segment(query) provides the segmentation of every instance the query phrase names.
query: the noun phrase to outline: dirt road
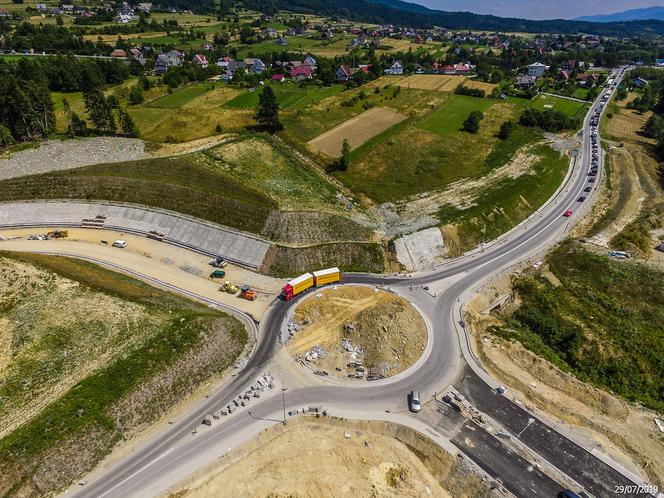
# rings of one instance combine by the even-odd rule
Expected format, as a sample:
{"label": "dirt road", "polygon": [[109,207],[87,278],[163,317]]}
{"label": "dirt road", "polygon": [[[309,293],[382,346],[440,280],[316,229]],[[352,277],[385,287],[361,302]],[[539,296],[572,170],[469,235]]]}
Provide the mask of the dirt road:
{"label": "dirt road", "polygon": [[[65,255],[92,257],[115,264],[160,280],[210,299],[226,304],[250,314],[258,320],[281,290],[282,281],[261,275],[242,268],[230,265],[226,269],[226,278],[212,281],[209,277],[212,267],[208,265],[209,258],[197,253],[142,237],[117,232],[87,229],[69,229],[69,238],[42,241],[25,239],[32,234],[43,234],[53,228],[36,229],[0,230],[0,238],[22,237],[17,239],[0,241],[0,250],[33,252],[37,251],[56,252]],[[227,279],[238,285],[249,284],[258,294],[257,300],[251,302],[218,290],[219,286]],[[128,244],[126,250],[109,246],[116,239],[126,240]],[[100,244],[101,239],[107,241],[108,245]]]}

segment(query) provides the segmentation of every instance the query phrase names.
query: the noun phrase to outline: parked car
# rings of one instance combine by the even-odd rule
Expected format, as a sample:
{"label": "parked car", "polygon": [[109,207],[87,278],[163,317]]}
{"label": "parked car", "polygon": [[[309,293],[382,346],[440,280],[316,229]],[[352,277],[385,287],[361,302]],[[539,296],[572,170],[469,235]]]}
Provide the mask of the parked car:
{"label": "parked car", "polygon": [[584,191],[585,192],[591,192],[592,188],[592,187],[589,186],[585,188]]}
{"label": "parked car", "polygon": [[123,240],[115,240],[112,244],[113,247],[120,248],[126,248],[127,246],[127,242]]}
{"label": "parked car", "polygon": [[557,494],[557,498],[580,498],[580,496],[572,491],[568,489],[562,491]]}
{"label": "parked car", "polygon": [[580,196],[577,200],[578,202],[582,202],[585,201],[586,197],[584,196]]}
{"label": "parked car", "polygon": [[573,213],[573,211],[572,210],[568,210],[564,212],[563,216],[566,217],[571,217]]}
{"label": "parked car", "polygon": [[412,412],[416,413],[420,412],[421,408],[421,404],[419,396],[419,392],[412,390],[409,396],[409,407]]}
{"label": "parked car", "polygon": [[595,182],[595,178],[593,177],[592,177],[588,179],[588,183],[593,183]]}

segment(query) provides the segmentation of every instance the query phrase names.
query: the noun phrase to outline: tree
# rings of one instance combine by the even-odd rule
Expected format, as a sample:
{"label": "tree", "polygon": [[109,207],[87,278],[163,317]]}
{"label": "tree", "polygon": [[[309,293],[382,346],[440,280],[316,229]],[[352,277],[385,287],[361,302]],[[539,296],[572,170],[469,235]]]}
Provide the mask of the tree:
{"label": "tree", "polygon": [[67,134],[72,137],[77,136],[86,136],[88,133],[87,127],[87,123],[83,120],[74,112],[71,116],[68,127]]}
{"label": "tree", "polygon": [[344,139],[342,143],[341,154],[339,160],[339,165],[338,169],[342,171],[346,171],[350,163],[350,145],[347,139]]}
{"label": "tree", "polygon": [[483,118],[483,113],[480,111],[472,111],[468,117],[463,123],[462,130],[474,134],[478,132],[480,126],[480,122]]}
{"label": "tree", "polygon": [[96,86],[91,86],[85,90],[83,94],[86,111],[96,130],[102,133],[113,134],[116,130],[116,125],[111,106],[108,101],[104,96],[100,88]]}
{"label": "tree", "polygon": [[128,95],[128,105],[136,105],[144,102],[143,87],[138,84],[131,88],[131,90]]}
{"label": "tree", "polygon": [[650,138],[658,139],[664,136],[664,119],[654,113],[646,122],[643,128],[643,134]]}
{"label": "tree", "polygon": [[501,126],[497,136],[502,140],[507,140],[505,139],[509,138],[513,131],[514,127],[514,123],[511,121],[505,121]]}
{"label": "tree", "polygon": [[14,139],[10,129],[0,123],[0,147],[6,147],[14,143]]}
{"label": "tree", "polygon": [[139,133],[137,128],[133,120],[126,110],[125,110],[120,107],[118,110],[118,116],[120,127],[124,136],[131,137],[138,137]]}
{"label": "tree", "polygon": [[274,132],[283,129],[283,126],[279,119],[279,105],[276,100],[273,90],[270,86],[265,86],[259,97],[259,101],[255,115],[255,119],[268,130]]}

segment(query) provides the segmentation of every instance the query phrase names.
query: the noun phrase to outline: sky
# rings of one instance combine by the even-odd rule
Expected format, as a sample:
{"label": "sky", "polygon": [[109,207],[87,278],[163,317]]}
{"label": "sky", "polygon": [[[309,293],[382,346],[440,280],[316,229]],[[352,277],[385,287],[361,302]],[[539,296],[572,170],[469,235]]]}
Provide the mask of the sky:
{"label": "sky", "polygon": [[583,15],[606,14],[630,9],[664,5],[664,0],[469,0],[406,0],[414,3],[418,3],[434,9],[453,11],[470,11],[475,13],[497,15],[503,17],[513,17],[533,19],[546,19],[561,18],[568,19]]}

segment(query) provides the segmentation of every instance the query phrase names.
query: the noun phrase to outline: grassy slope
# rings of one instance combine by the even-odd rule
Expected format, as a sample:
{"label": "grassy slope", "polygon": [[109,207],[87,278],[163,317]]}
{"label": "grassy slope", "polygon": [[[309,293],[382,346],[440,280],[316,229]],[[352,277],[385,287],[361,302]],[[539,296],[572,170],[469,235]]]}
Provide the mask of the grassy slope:
{"label": "grassy slope", "polygon": [[[131,433],[138,423],[146,423],[163,413],[163,409],[181,399],[210,374],[224,370],[235,360],[247,339],[246,332],[240,322],[229,316],[152,287],[128,277],[79,260],[31,254],[2,253],[2,257],[13,258],[74,281],[95,292],[103,293],[140,305],[165,316],[165,326],[62,394],[37,415],[0,441],[0,495],[13,494],[19,490],[23,493],[43,495],[64,485],[81,473],[89,470],[110,451],[118,440]],[[128,419],[123,414],[128,408],[122,404],[134,392],[153,378],[162,376],[181,359],[201,346],[203,338],[213,332],[227,334],[227,349],[216,356],[213,362],[193,362],[195,369],[185,373],[181,368],[169,373],[171,382],[164,382],[155,391],[142,393],[142,404],[131,406]],[[57,341],[50,347],[58,347]]]}
{"label": "grassy slope", "polygon": [[584,381],[589,381],[633,401],[638,401],[664,414],[664,289],[661,284],[664,275],[642,264],[616,261],[587,252],[573,242],[567,242],[549,254],[548,261],[552,271],[563,284],[556,288],[545,279],[534,276],[521,278],[516,285],[522,304],[509,324],[511,328],[497,331],[502,335],[519,340],[527,347],[561,367],[571,371]]}
{"label": "grassy slope", "polygon": [[[427,100],[418,102],[420,113],[415,113],[410,119],[395,126],[353,151],[351,165],[347,171],[339,174],[342,179],[354,188],[381,202],[396,201],[408,196],[441,188],[459,179],[480,177],[499,165],[493,160],[486,162],[494,148],[502,146],[501,141],[494,137],[503,121],[515,118],[518,108],[512,104],[447,94],[444,102],[431,113]],[[460,125],[473,110],[490,109],[481,123],[479,134],[470,134],[459,130]],[[419,92],[425,97],[434,92]],[[450,119],[446,120],[448,107]]]}
{"label": "grassy slope", "polygon": [[569,159],[545,145],[535,146],[532,152],[539,157],[539,161],[532,168],[533,173],[505,179],[487,189],[477,196],[474,205],[466,209],[460,209],[449,206],[443,207],[437,215],[443,225],[450,224],[456,227],[460,245],[459,249],[463,251],[475,246],[483,240],[491,240],[515,226],[546,201],[554,193],[561,183],[568,169]]}
{"label": "grassy slope", "polygon": [[135,203],[171,210],[223,224],[227,226],[256,233],[260,232],[270,212],[277,205],[274,201],[229,176],[198,166],[184,158],[155,159],[107,165],[97,165],[65,171],[32,176],[0,182],[0,197],[6,200],[31,199],[93,199]]}

